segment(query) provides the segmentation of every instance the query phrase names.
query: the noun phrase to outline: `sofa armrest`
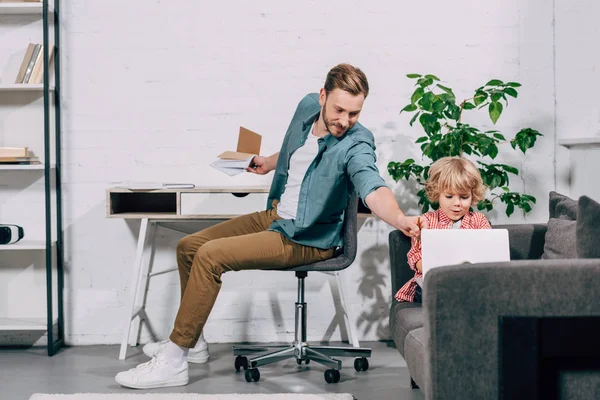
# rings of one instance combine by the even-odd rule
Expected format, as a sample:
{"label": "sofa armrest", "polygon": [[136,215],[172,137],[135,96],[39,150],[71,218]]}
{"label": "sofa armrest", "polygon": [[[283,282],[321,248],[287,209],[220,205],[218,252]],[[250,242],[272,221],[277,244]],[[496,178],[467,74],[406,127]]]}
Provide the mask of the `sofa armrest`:
{"label": "sofa armrest", "polygon": [[411,247],[411,239],[400,231],[399,230],[395,230],[389,233],[389,250],[390,258],[392,298],[403,285],[414,276],[414,271],[409,268],[407,254]]}
{"label": "sofa armrest", "polygon": [[427,357],[425,377],[426,398],[444,398],[445,393],[469,393],[468,398],[479,399],[498,398],[499,382],[499,319],[503,316],[556,317],[585,316],[600,316],[600,259],[573,259],[569,260],[529,260],[471,265],[460,265],[434,269],[427,274],[424,284],[424,310]]}

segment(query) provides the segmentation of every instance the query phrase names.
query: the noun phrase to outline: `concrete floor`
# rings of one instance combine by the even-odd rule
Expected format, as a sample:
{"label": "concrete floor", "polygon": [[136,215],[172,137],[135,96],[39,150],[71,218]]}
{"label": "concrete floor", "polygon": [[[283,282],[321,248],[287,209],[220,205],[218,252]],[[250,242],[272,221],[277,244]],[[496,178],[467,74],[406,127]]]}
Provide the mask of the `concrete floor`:
{"label": "concrete floor", "polygon": [[[284,393],[288,392],[309,393],[351,393],[359,400],[370,399],[422,400],[424,396],[420,390],[411,390],[409,384],[409,374],[405,362],[393,346],[385,342],[365,342],[360,345],[372,348],[369,371],[359,373],[354,370],[352,358],[342,358],[344,366],[341,372],[341,381],[336,384],[327,384],[324,379],[324,366],[314,363],[298,366],[294,359],[260,367],[261,378],[259,382],[246,383],[242,372],[236,373],[230,344],[210,344],[211,361],[206,364],[190,364],[190,382],[188,386],[150,390],[157,393],[200,393],[209,394],[232,393]],[[106,346],[81,346],[64,348],[54,357],[47,357],[43,348],[18,349],[0,349],[0,400],[26,400],[34,393],[117,393],[141,393],[146,391],[137,391],[121,387],[114,380],[115,373],[128,369],[148,360],[141,352],[141,347],[129,348],[127,360],[118,361],[119,345]]]}

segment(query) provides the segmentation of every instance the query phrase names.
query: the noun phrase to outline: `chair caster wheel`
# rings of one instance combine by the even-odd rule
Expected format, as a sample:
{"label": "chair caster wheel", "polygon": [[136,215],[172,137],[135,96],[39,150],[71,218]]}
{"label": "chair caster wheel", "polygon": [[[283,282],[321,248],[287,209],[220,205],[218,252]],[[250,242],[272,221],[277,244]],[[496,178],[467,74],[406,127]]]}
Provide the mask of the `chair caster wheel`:
{"label": "chair caster wheel", "polygon": [[258,369],[256,368],[250,368],[252,369],[247,369],[245,372],[245,379],[247,382],[258,381],[259,381],[260,377],[260,373]]}
{"label": "chair caster wheel", "polygon": [[364,371],[368,370],[369,366],[369,363],[367,358],[363,357],[361,358],[356,358],[354,361],[354,368],[357,372]]}
{"label": "chair caster wheel", "polygon": [[248,370],[248,361],[247,357],[243,356],[237,356],[235,360],[235,368],[238,373],[242,367],[244,370]]}
{"label": "chair caster wheel", "polygon": [[410,377],[410,385],[411,389],[419,389],[419,387],[413,379],[414,378]]}
{"label": "chair caster wheel", "polygon": [[303,361],[307,366],[310,362],[310,359],[303,359],[305,360],[300,359],[296,359],[296,361],[298,365],[302,365]]}
{"label": "chair caster wheel", "polygon": [[324,377],[326,382],[329,383],[337,383],[341,380],[340,379],[341,376],[339,370],[331,369],[329,369],[324,372]]}

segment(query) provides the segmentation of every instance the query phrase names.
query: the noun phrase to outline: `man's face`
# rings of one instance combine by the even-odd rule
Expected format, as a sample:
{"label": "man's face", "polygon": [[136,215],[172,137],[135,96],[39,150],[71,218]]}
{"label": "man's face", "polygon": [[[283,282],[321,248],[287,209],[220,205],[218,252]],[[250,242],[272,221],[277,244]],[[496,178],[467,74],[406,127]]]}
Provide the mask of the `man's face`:
{"label": "man's face", "polygon": [[328,94],[326,94],[325,90],[321,88],[319,100],[322,107],[321,114],[327,129],[332,136],[341,137],[357,123],[365,98],[363,94],[355,95],[340,89],[335,89]]}

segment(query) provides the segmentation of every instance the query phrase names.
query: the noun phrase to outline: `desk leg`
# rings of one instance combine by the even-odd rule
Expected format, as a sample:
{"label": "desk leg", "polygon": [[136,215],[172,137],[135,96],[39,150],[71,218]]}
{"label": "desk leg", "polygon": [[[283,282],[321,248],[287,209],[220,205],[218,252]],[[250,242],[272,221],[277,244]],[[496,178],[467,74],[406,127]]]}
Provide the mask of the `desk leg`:
{"label": "desk leg", "polygon": [[140,329],[142,321],[147,321],[147,315],[145,311],[145,301],[148,279],[150,270],[150,266],[154,256],[155,240],[155,235],[156,222],[149,221],[147,229],[146,240],[143,245],[141,265],[141,270],[138,276],[137,290],[135,290],[136,295],[133,308],[129,342],[130,346],[136,346],[140,332]]}
{"label": "desk leg", "polygon": [[127,310],[126,322],[124,327],[123,336],[120,349],[119,357],[120,361],[125,359],[130,335],[132,321],[137,315],[135,311],[138,287],[142,272],[142,264],[144,252],[148,239],[148,218],[143,218],[141,222],[136,252],[136,256],[134,264],[133,272],[129,290],[131,298],[130,306]]}
{"label": "desk leg", "polygon": [[336,278],[339,294],[342,310],[343,308],[345,323],[346,323],[348,339],[351,344],[356,348],[360,347],[358,337],[355,328],[355,321],[354,317],[346,303],[345,289],[345,285],[343,283],[343,278],[341,275],[342,271],[335,271],[334,273]]}

